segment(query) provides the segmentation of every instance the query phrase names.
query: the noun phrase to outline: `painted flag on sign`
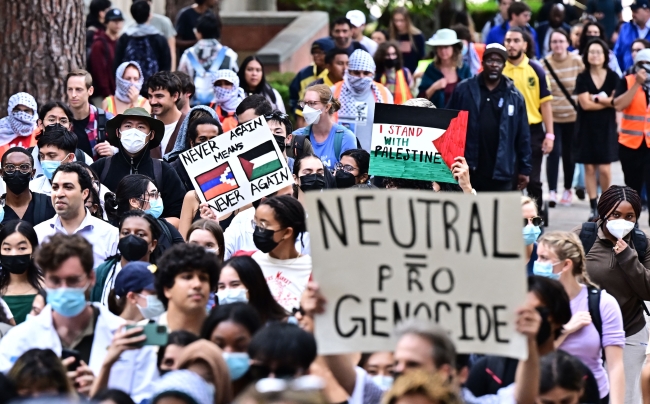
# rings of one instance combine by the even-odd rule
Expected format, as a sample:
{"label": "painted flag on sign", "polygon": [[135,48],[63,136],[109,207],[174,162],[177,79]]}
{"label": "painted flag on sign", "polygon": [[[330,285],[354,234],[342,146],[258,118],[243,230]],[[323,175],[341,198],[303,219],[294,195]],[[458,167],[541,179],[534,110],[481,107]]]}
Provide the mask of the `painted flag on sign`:
{"label": "painted flag on sign", "polygon": [[247,152],[240,154],[238,157],[244,171],[250,181],[252,181],[265,175],[269,174],[282,168],[282,164],[275,149],[273,142],[269,140],[252,149]]}
{"label": "painted flag on sign", "polygon": [[239,188],[239,187],[229,164],[225,163],[198,176],[195,179],[206,200],[208,201],[220,195],[235,189]]}

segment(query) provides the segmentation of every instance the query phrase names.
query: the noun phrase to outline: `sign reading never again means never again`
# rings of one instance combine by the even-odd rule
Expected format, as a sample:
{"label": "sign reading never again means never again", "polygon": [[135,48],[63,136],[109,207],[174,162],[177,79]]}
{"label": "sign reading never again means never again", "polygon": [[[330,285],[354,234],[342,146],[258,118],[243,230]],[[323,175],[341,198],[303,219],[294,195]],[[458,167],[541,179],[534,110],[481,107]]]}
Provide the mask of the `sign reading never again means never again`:
{"label": "sign reading never again means never again", "polygon": [[371,144],[369,174],[378,176],[452,183],[457,183],[450,170],[455,158],[464,155],[468,112],[461,111],[385,104],[376,104]]}
{"label": "sign reading never again means never again", "polygon": [[414,318],[435,322],[448,332],[459,352],[491,354],[520,358],[528,356],[525,337],[515,331],[515,312],[525,301],[527,287],[520,218],[511,214],[520,210],[520,194],[509,193],[469,195],[408,190],[385,190],[363,191],[332,190],[319,193],[306,193],[306,202],[314,277],[328,301],[325,313],[316,317],[315,331],[319,351],[322,355],[355,352],[393,351],[395,346],[395,326],[401,321]]}
{"label": "sign reading never again means never again", "polygon": [[259,117],[182,153],[179,157],[187,172],[201,201],[213,206],[221,215],[237,209],[292,184],[293,178],[282,153],[279,149],[264,118]]}

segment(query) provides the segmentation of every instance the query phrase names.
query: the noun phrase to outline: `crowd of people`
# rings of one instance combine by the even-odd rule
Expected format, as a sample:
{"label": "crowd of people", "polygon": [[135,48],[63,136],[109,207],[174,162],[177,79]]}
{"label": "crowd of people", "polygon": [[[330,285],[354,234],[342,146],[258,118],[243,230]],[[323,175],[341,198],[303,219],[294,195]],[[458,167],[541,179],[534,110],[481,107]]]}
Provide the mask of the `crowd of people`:
{"label": "crowd of people", "polygon": [[[151,0],[135,0],[129,10],[134,22],[125,28],[123,12],[106,0],[92,0],[87,21],[87,67],[66,73],[63,98],[38,105],[34,94],[20,92],[8,98],[8,115],[0,120],[0,225],[0,404],[19,398],[58,397],[66,402],[90,399],[105,404],[351,403],[356,404],[520,403],[595,403],[634,404],[650,402],[650,364],[644,364],[650,338],[644,313],[650,296],[650,239],[638,226],[650,192],[650,2],[641,0],[632,3],[632,21],[622,22],[619,0],[590,0],[584,13],[565,3],[546,2],[534,22],[526,2],[499,0],[499,11],[478,33],[467,14],[459,13],[452,28],[439,29],[428,41],[402,6],[392,10],[389,26],[368,32],[366,14],[357,9],[331,19],[331,36],[315,40],[311,47],[312,64],[296,73],[287,100],[267,82],[263,62],[254,55],[239,61],[237,52],[221,43],[221,20],[213,11],[216,0],[199,0],[180,11],[175,21],[151,12]],[[526,359],[458,353],[450,337],[437,325],[413,319],[396,326],[397,342],[392,351],[320,356],[314,335],[314,317],[325,310],[327,300],[312,277],[311,243],[304,204],[306,193],[331,189],[374,189],[378,188],[468,193],[524,191],[521,203],[528,293],[516,315],[516,330],[525,336],[529,354]],[[293,184],[223,216],[202,202],[179,154],[262,116],[293,175]],[[369,175],[373,121],[377,102],[421,107],[423,115],[440,108],[469,111],[465,151],[449,168],[457,184]],[[548,209],[572,204],[574,195],[591,203],[583,225],[564,231],[543,231]],[[626,185],[612,185],[611,163],[621,161]],[[544,200],[541,168],[545,157],[549,192]],[[564,176],[563,189],[558,189],[560,159]]]}

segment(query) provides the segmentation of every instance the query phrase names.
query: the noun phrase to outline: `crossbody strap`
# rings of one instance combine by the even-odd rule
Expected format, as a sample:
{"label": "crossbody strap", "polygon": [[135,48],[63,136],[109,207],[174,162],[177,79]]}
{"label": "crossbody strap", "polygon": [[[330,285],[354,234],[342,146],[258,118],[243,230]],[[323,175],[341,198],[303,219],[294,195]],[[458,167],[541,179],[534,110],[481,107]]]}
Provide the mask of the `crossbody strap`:
{"label": "crossbody strap", "polygon": [[546,66],[560,89],[564,95],[570,103],[576,112],[577,112],[578,108],[574,100],[569,93],[558,77],[553,69],[547,59],[543,59]]}

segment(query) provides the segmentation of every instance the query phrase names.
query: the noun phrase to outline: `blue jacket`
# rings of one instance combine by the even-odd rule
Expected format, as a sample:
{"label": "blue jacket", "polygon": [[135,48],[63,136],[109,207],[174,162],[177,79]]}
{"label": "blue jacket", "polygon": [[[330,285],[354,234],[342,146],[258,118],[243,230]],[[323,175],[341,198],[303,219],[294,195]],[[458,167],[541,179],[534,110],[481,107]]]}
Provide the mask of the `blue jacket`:
{"label": "blue jacket", "polygon": [[[440,70],[435,65],[435,63],[430,63],[423,75],[420,86],[418,87],[419,91],[419,97],[426,98],[425,91],[433,84],[444,76]],[[443,108],[445,104],[444,94],[444,90],[438,90],[428,99],[438,108]],[[459,82],[473,76],[469,67],[466,63],[463,63],[462,67],[456,69]]]}
{"label": "blue jacket", "polygon": [[[496,43],[504,45],[505,36],[508,31],[510,27],[508,21],[491,29],[485,42],[487,44]],[[535,43],[535,54],[539,59],[540,55],[540,49],[537,34],[534,28],[528,25],[524,28],[531,34]]]}
{"label": "blue jacket", "polygon": [[[637,26],[631,21],[622,25],[620,30],[618,39],[613,50],[621,70],[624,71],[634,64],[631,55],[631,46],[635,39],[639,38],[639,31]],[[645,37],[646,40],[650,40],[650,29]]]}
{"label": "blue jacket", "polygon": [[[500,121],[500,134],[493,179],[503,181],[512,180],[516,174],[528,175],[532,172],[530,135],[525,103],[523,96],[515,87],[513,81],[505,76],[502,76],[502,80],[506,80],[507,90]],[[479,118],[481,97],[479,85],[479,75],[463,81],[457,85],[446,108],[457,110],[465,110],[469,113],[466,139],[465,156],[470,169],[477,169],[479,154],[479,139],[481,132]]]}

